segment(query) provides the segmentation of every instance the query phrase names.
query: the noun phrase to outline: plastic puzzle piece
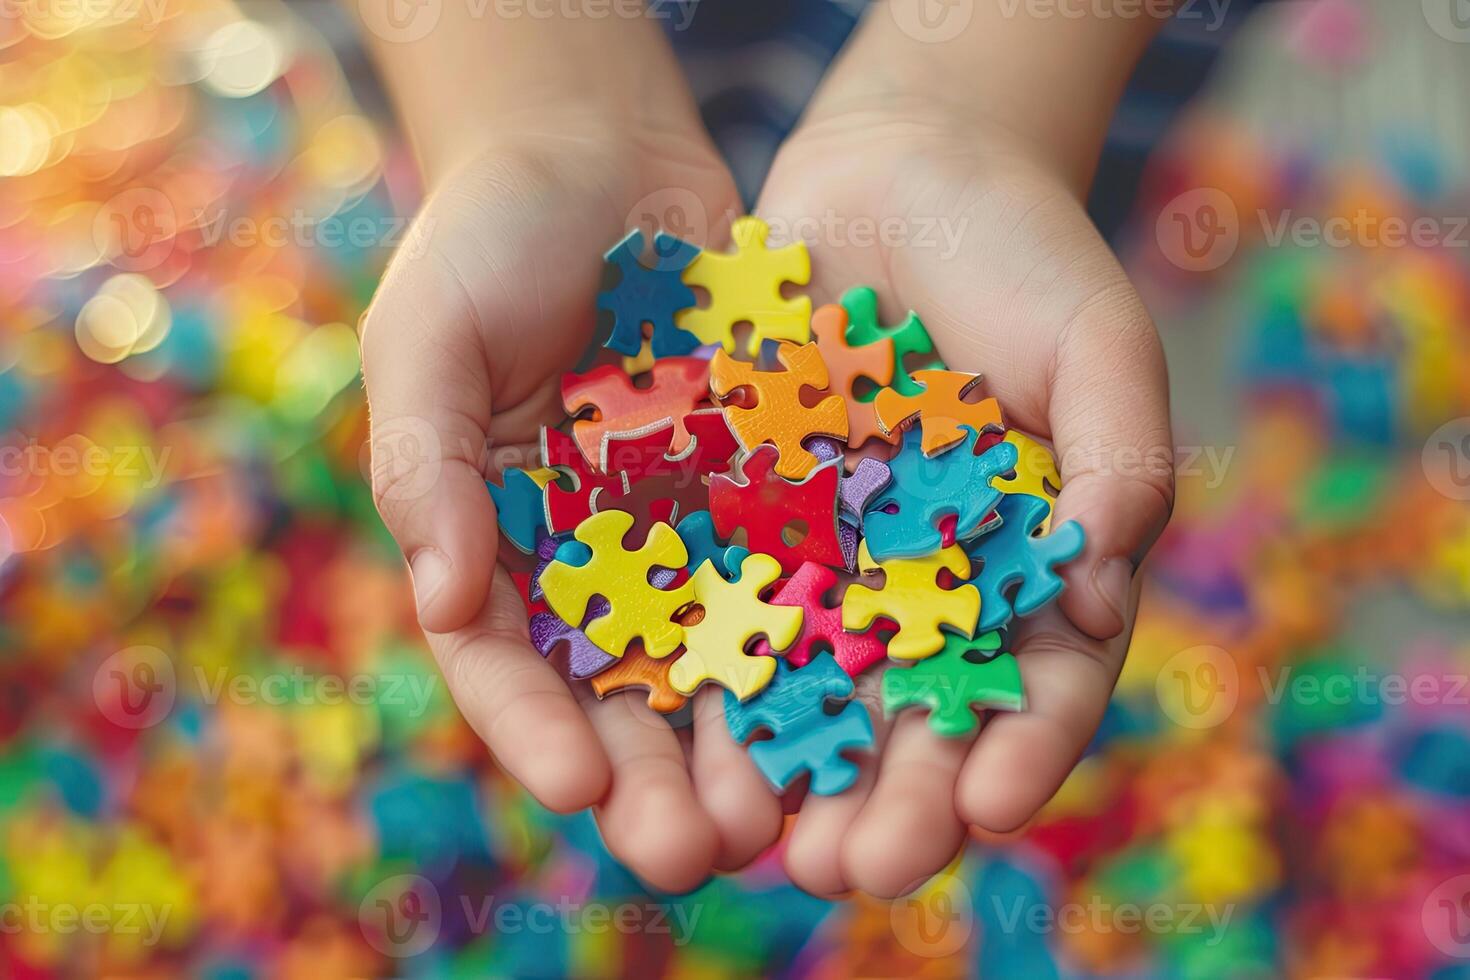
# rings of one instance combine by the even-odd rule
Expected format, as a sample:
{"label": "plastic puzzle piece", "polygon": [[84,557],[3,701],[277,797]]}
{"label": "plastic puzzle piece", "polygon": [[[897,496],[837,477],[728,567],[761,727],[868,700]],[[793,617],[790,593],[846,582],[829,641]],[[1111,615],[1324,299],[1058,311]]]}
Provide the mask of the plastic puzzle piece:
{"label": "plastic puzzle piece", "polygon": [[928,556],[874,562],[865,540],[860,546],[859,565],[864,574],[881,569],[887,578],[881,590],[859,584],[849,585],[842,604],[842,625],[849,630],[865,630],[881,616],[894,621],[899,627],[889,643],[888,656],[898,660],[916,660],[932,655],[944,647],[946,635],[941,627],[948,626],[968,637],[972,636],[981,611],[981,595],[974,585],[966,583],[954,588],[942,588],[937,579],[941,571],[947,571],[957,580],[968,578],[970,560],[959,546],[951,546]]}
{"label": "plastic puzzle piece", "polygon": [[688,581],[677,588],[659,589],[650,584],[649,575],[655,568],[682,568],[688,556],[675,530],[665,524],[655,525],[642,547],[633,552],[624,547],[623,539],[634,523],[633,515],[620,511],[606,511],[589,518],[576,527],[575,538],[590,548],[592,557],[580,568],[555,561],[541,573],[540,582],[549,607],[566,622],[583,623],[590,600],[600,594],[610,603],[610,612],[587,622],[585,633],[599,648],[620,657],[634,638],[641,639],[649,656],[664,657],[675,650],[683,638],[683,627],[673,619],[676,612],[694,600],[694,590]]}
{"label": "plastic puzzle piece", "polygon": [[1013,476],[992,478],[990,486],[1006,494],[1023,494],[1037,497],[1047,502],[1046,516],[1040,526],[1042,533],[1049,533],[1055,498],[1061,487],[1061,479],[1054,456],[1045,446],[1013,428],[1005,433],[1004,441],[1014,446],[1018,452]]}
{"label": "plastic puzzle piece", "polygon": [[548,532],[545,501],[545,487],[556,478],[557,472],[545,466],[531,470],[513,468],[505,470],[502,477],[503,485],[499,487],[487,480],[486,485],[496,509],[498,524],[503,534],[517,549],[529,554],[534,551],[538,537]]}
{"label": "plastic puzzle piece", "polygon": [[568,373],[562,376],[561,389],[565,411],[573,417],[590,410],[591,416],[576,418],[572,425],[572,434],[583,454],[590,461],[604,458],[603,441],[611,433],[638,430],[665,419],[672,421],[674,431],[668,448],[671,455],[683,453],[689,445],[690,437],[683,423],[684,416],[695,410],[708,393],[708,361],[689,357],[672,357],[654,362],[649,372],[650,384],[639,388],[624,371],[614,365],[602,365],[582,374]]}
{"label": "plastic puzzle piece", "polygon": [[[1051,507],[1045,499],[1019,494],[1003,495],[997,507],[1001,522],[998,528],[976,539],[969,549],[970,556],[983,561],[979,574],[970,580],[979,590],[983,606],[977,628],[983,633],[1006,625],[1014,615],[1028,616],[1059,596],[1064,584],[1054,567],[1078,557],[1086,543],[1083,528],[1075,521],[1068,521],[1042,536],[1034,536]],[[1013,600],[1005,593],[1018,584]]]}
{"label": "plastic puzzle piece", "polygon": [[691,575],[707,560],[711,560],[726,579],[739,575],[740,567],[749,550],[739,546],[721,543],[717,537],[712,515],[706,510],[692,512],[678,522],[676,529],[688,552],[687,569]]}
{"label": "plastic puzzle piece", "polygon": [[802,623],[802,610],[763,602],[759,594],[777,580],[781,570],[778,561],[769,555],[751,554],[743,560],[739,577],[732,582],[726,581],[711,561],[699,566],[690,581],[695,599],[704,610],[703,620],[684,628],[685,651],[673,665],[669,679],[675,690],[688,696],[708,680],[718,683],[744,701],[765,687],[775,670],[776,658],[748,655],[743,651],[753,638],[763,633],[773,648],[784,649],[797,639]]}
{"label": "plastic puzzle piece", "polygon": [[[539,585],[540,568],[535,574],[512,572],[511,577],[526,607],[528,618],[528,637],[533,647],[544,657],[549,657],[559,645],[566,643],[568,654],[567,666],[570,676],[579,679],[590,677],[612,665],[617,659],[595,645],[580,628],[568,624],[546,607]],[[609,608],[605,600],[595,596],[587,607],[587,619],[606,614]]]}
{"label": "plastic puzzle piece", "polygon": [[675,314],[695,306],[696,296],[682,279],[686,269],[700,254],[700,248],[665,233],[658,233],[654,239],[654,265],[644,265],[645,235],[636,228],[604,254],[605,262],[619,270],[619,282],[598,295],[597,307],[613,314],[612,332],[604,346],[631,357],[639,355],[644,339],[643,324],[651,324],[651,352],[655,358],[687,354],[700,344],[698,338],[676,325]]}
{"label": "plastic puzzle piece", "polygon": [[571,530],[593,514],[592,497],[595,491],[605,491],[616,497],[626,494],[629,488],[627,478],[620,473],[605,474],[595,471],[571,437],[557,429],[543,426],[541,436],[541,454],[544,466],[556,469],[566,474],[574,485],[572,489],[565,489],[559,480],[548,483],[545,488],[545,525],[552,534],[559,534]]}
{"label": "plastic puzzle piece", "polygon": [[842,510],[851,516],[859,527],[862,523],[862,516],[868,508],[874,497],[891,484],[892,474],[888,463],[866,456],[858,461],[852,474],[842,478],[839,484],[839,500]]}
{"label": "plastic puzzle piece", "polygon": [[[711,477],[709,488],[710,511],[716,532],[728,538],[740,527],[746,530],[746,543],[752,551],[775,557],[785,574],[795,572],[804,561],[844,565],[844,557],[838,537],[837,498],[841,462],[833,460],[819,466],[800,482],[787,481],[776,475],[777,450],[770,446],[760,446],[741,461],[738,476],[722,474]],[[787,534],[799,530],[798,523],[805,526],[805,534],[793,543],[788,543]]]}
{"label": "plastic puzzle piece", "polygon": [[[846,332],[846,341],[855,348],[888,340],[892,347],[893,369],[891,387],[901,395],[917,395],[922,389],[909,375],[905,365],[913,358],[929,355],[912,366],[913,370],[944,370],[947,366],[936,353],[932,340],[917,315],[910,309],[902,323],[894,327],[884,327],[878,324],[877,296],[873,288],[862,286],[849,289],[841,296],[840,305],[848,312],[849,320]],[[859,402],[872,402],[877,394],[876,390],[858,395]]]}
{"label": "plastic puzzle piece", "polygon": [[885,337],[863,346],[849,346],[846,336],[849,320],[849,313],[841,305],[827,304],[813,313],[811,329],[828,371],[830,389],[844,399],[848,416],[848,445],[858,447],[871,438],[894,441],[879,425],[872,401],[860,401],[854,387],[864,377],[877,387],[888,385],[892,381],[894,373],[894,346],[891,338]]}
{"label": "plastic puzzle piece", "polygon": [[[873,746],[872,722],[863,704],[850,700],[854,692],[854,682],[835,662],[831,654],[822,653],[805,666],[796,668],[784,661],[768,661],[777,667],[775,677],[764,691],[744,703],[728,692],[725,697],[725,718],[733,739],[743,743],[760,728],[771,730],[773,738],[750,744],[750,757],[775,790],[783,791],[802,773],[811,773],[810,791],[817,795],[832,795],[848,789],[860,774],[857,764],[841,755],[843,751]],[[836,715],[826,714],[826,704],[833,699],[848,700]]]}
{"label": "plastic puzzle piece", "polygon": [[687,698],[673,689],[669,682],[669,673],[676,659],[672,657],[660,659],[651,658],[640,648],[635,645],[622,658],[591,678],[591,687],[599,699],[625,689],[643,689],[647,691],[647,704],[652,710],[665,714],[677,711],[687,703]]}
{"label": "plastic puzzle piece", "polygon": [[711,295],[708,307],[683,310],[675,319],[678,326],[693,333],[704,343],[720,345],[727,353],[735,350],[734,326],[747,321],[752,327],[745,354],[755,358],[763,340],[785,340],[804,344],[810,337],[811,300],[805,295],[787,299],[780,294],[784,282],[804,286],[810,281],[810,258],[805,244],[799,241],[776,249],[768,249],[769,226],[759,218],[745,215],[732,223],[731,236],[735,251],[727,255],[705,250],[684,271],[683,280],[687,285],[704,287]]}
{"label": "plastic puzzle piece", "polygon": [[882,697],[885,716],[889,717],[906,707],[920,704],[929,708],[929,727],[940,736],[955,738],[973,734],[980,724],[975,708],[1017,711],[1025,707],[1022,680],[1016,659],[1009,652],[1000,652],[1001,638],[999,631],[990,631],[970,640],[956,634],[948,634],[942,651],[907,668],[894,667],[883,673]]}
{"label": "plastic puzzle piece", "polygon": [[810,344],[799,347],[783,344],[778,354],[785,371],[761,371],[747,363],[733,360],[722,351],[717,352],[711,365],[711,386],[717,398],[726,399],[739,389],[747,389],[754,397],[754,404],[748,407],[732,403],[724,407],[728,425],[747,452],[764,443],[772,443],[779,452],[775,473],[788,479],[802,479],[821,461],[802,444],[812,436],[826,436],[845,440],[848,432],[847,412],[842,399],[834,395],[821,399],[811,408],[802,401],[802,389],[826,390],[828,375],[817,346]]}
{"label": "plastic puzzle piece", "polygon": [[[1004,495],[990,485],[992,478],[1010,471],[1016,464],[1016,447],[1002,443],[977,457],[971,450],[979,434],[964,426],[965,441],[952,451],[931,459],[923,453],[918,433],[906,432],[900,453],[887,464],[892,476],[891,484],[870,501],[862,519],[866,543],[877,561],[926,555],[954,542],[978,535],[986,526],[986,519]],[[941,528],[943,521],[953,516],[953,537],[947,539]]]}
{"label": "plastic puzzle piece", "polygon": [[[780,587],[770,600],[773,605],[798,606],[804,610],[802,629],[796,641],[783,655],[785,660],[799,668],[813,660],[814,647],[829,649],[838,666],[847,674],[854,677],[885,658],[888,644],[877,634],[882,627],[892,628],[893,624],[879,618],[864,632],[849,632],[843,628],[841,606],[827,606],[823,596],[839,582],[836,573],[822,565],[810,562],[805,564]],[[774,655],[768,644],[760,640],[753,649],[758,655]]]}
{"label": "plastic puzzle piece", "polygon": [[905,395],[894,389],[879,390],[874,405],[879,425],[885,433],[892,433],[918,419],[923,433],[922,446],[924,453],[932,456],[952,446],[964,438],[963,428],[967,426],[978,433],[1003,431],[1004,425],[998,401],[992,397],[973,403],[964,401],[965,396],[981,382],[982,375],[955,371],[921,370],[911,376],[923,387],[919,394]]}

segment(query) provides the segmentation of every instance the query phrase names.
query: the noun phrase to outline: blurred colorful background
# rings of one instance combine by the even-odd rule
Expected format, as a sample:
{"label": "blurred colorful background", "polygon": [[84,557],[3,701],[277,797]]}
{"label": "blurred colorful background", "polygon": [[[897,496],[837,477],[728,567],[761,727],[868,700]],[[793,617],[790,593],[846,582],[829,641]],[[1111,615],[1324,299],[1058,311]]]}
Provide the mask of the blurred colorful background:
{"label": "blurred colorful background", "polygon": [[[590,817],[552,817],[497,772],[450,702],[418,635],[402,560],[375,515],[366,481],[366,421],[353,327],[416,204],[415,175],[346,23],[332,6],[210,0],[3,0],[0,30],[0,977],[743,976],[1470,977],[1470,133],[1460,96],[1470,81],[1470,24],[1452,0],[1186,4],[1147,58],[1115,124],[1093,202],[1159,321],[1173,370],[1180,495],[1175,522],[1156,551],[1129,662],[1102,730],[1061,794],[1023,835],[978,845],[913,897],[828,905],[790,887],[775,856],[686,896],[651,895],[603,853]],[[711,123],[748,191],[861,4],[784,5],[786,17],[745,15],[732,84],[702,64],[732,13],[703,4],[678,40]]]}

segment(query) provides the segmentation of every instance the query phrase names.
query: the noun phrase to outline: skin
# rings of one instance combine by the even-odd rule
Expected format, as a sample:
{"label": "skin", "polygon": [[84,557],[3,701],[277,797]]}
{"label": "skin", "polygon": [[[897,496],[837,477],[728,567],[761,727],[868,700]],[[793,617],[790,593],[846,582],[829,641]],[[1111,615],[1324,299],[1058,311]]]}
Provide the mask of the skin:
{"label": "skin", "polygon": [[[499,763],[545,805],[561,813],[592,807],[609,851],[651,886],[676,893],[751,862],[780,837],[786,812],[796,813],[783,857],[792,880],[814,894],[898,896],[949,863],[973,826],[1004,833],[1022,827],[1058,788],[1098,724],[1125,655],[1137,592],[1132,571],[1166,521],[1173,494],[1164,360],[1149,317],[1081,206],[1108,115],[1154,20],[1006,17],[995,5],[977,4],[968,28],[941,44],[914,40],[880,7],[869,13],[776,160],[756,210],[778,230],[806,217],[836,216],[811,242],[814,301],[831,301],[853,283],[877,288],[887,318],[915,308],[954,369],[983,371],[1013,425],[1055,443],[1065,484],[1055,518],[1083,523],[1089,547],[1067,571],[1068,590],[1058,605],[1022,623],[1012,639],[1029,694],[1026,712],[990,718],[974,740],[934,737],[920,711],[877,723],[879,747],[855,787],[838,797],[776,797],[725,728],[718,690],[698,693],[692,725],[674,729],[631,692],[600,701],[546,663],[526,641],[524,612],[508,575],[497,569],[495,515],[482,481],[500,465],[524,465],[540,425],[560,421],[559,381],[589,340],[603,250],[653,206],[703,224],[700,240],[719,246],[740,206],[727,170],[709,142],[657,25],[643,18],[475,18],[459,5],[442,4],[439,25],[415,42],[369,40],[419,157],[428,194],[409,240],[393,260],[361,325],[364,371],[372,417],[373,485],[381,514],[409,560],[421,623],[459,707]],[[949,222],[952,248],[858,239],[858,221],[892,222],[916,237],[925,218]],[[860,698],[876,704],[877,673],[860,679]]]}

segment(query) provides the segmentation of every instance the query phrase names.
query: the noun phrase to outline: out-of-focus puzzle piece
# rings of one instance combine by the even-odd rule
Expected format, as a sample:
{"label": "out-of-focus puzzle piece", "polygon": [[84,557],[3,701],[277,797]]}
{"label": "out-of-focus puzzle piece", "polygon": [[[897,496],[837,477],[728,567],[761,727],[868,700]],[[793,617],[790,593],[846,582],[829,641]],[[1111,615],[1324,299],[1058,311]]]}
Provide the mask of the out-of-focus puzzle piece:
{"label": "out-of-focus puzzle piece", "polygon": [[809,408],[802,400],[802,389],[826,390],[829,378],[819,350],[813,343],[802,346],[782,345],[777,355],[785,370],[759,371],[751,364],[734,360],[722,351],[717,351],[710,367],[711,387],[717,399],[727,399],[739,389],[746,389],[755,397],[753,406],[730,404],[725,407],[726,418],[742,447],[748,451],[768,441],[778,449],[775,473],[788,479],[801,479],[821,461],[802,444],[813,436],[826,436],[846,440],[848,432],[847,412],[842,399],[834,395],[825,397]]}
{"label": "out-of-focus puzzle piece", "polygon": [[[763,444],[741,461],[738,477],[719,473],[711,478],[709,488],[710,510],[716,532],[728,538],[738,528],[745,528],[747,544],[753,551],[773,556],[786,574],[794,572],[805,561],[842,565],[844,557],[837,534],[837,496],[841,463],[835,459],[822,464],[800,482],[787,481],[776,475],[777,449]],[[792,545],[786,536],[798,521],[806,527],[804,535]]]}
{"label": "out-of-focus puzzle piece", "polygon": [[707,560],[712,561],[719,572],[727,578],[732,578],[739,574],[741,563],[750,552],[746,548],[729,544],[722,544],[717,537],[713,519],[709,511],[701,510],[690,513],[678,522],[676,530],[685,545],[688,556],[686,568],[691,575]]}
{"label": "out-of-focus puzzle piece", "polygon": [[965,396],[981,382],[983,376],[967,372],[931,370],[921,370],[911,376],[923,389],[917,394],[905,395],[892,388],[879,391],[874,403],[878,423],[884,434],[890,434],[917,420],[921,426],[923,452],[932,456],[952,446],[964,438],[963,428],[967,426],[978,433],[1003,431],[1004,425],[998,401],[994,398],[986,398],[974,403],[964,401]]}
{"label": "out-of-focus puzzle piece", "polygon": [[[1054,567],[1077,557],[1083,549],[1085,540],[1083,529],[1076,521],[1069,521],[1038,537],[1035,533],[1050,510],[1046,499],[1026,495],[1004,494],[996,508],[1002,520],[996,529],[974,540],[969,549],[970,557],[982,560],[980,571],[971,581],[980,591],[982,607],[977,629],[984,632],[1005,626],[1014,615],[1028,616],[1059,596],[1064,584]],[[1019,583],[1012,599],[1006,594]]]}
{"label": "out-of-focus puzzle piece", "polygon": [[884,337],[863,346],[850,346],[846,336],[849,320],[849,313],[841,305],[829,304],[816,309],[812,317],[811,330],[828,371],[830,390],[844,399],[848,416],[848,444],[856,448],[872,437],[893,441],[879,426],[872,402],[859,400],[855,387],[860,379],[865,378],[879,388],[892,382],[894,371],[894,346],[891,338]]}
{"label": "out-of-focus puzzle piece", "polygon": [[610,311],[614,317],[611,334],[604,346],[631,357],[637,356],[644,341],[643,323],[651,324],[651,352],[655,358],[687,354],[700,344],[698,338],[676,325],[675,314],[695,306],[696,296],[683,280],[684,272],[700,254],[698,247],[665,233],[658,233],[654,240],[653,265],[644,265],[645,235],[636,228],[604,254],[605,262],[618,270],[618,281],[597,297],[597,309]]}
{"label": "out-of-focus puzzle piece", "polygon": [[802,609],[770,605],[760,600],[760,593],[776,581],[780,573],[779,563],[770,555],[750,554],[743,560],[739,577],[732,582],[725,579],[711,561],[699,566],[691,580],[694,598],[704,610],[703,620],[684,628],[685,651],[672,666],[669,680],[676,691],[689,696],[706,681],[718,683],[744,701],[766,686],[775,670],[776,658],[746,655],[744,651],[750,640],[763,633],[774,648],[785,649],[796,639],[802,624]]}
{"label": "out-of-focus puzzle piece", "polygon": [[839,500],[842,510],[852,517],[854,522],[861,528],[863,516],[875,496],[887,487],[893,478],[888,464],[873,457],[864,457],[858,461],[852,473],[842,478],[839,484]]}
{"label": "out-of-focus puzzle piece", "polygon": [[487,489],[496,508],[497,521],[504,536],[518,549],[527,554],[534,552],[538,537],[547,531],[545,487],[557,477],[556,471],[545,466],[529,470],[511,468],[504,471],[502,487],[486,480]]}
{"label": "out-of-focus puzzle piece", "polygon": [[683,272],[683,282],[709,291],[709,306],[682,310],[674,320],[680,328],[691,332],[706,344],[720,344],[727,353],[735,350],[734,327],[745,321],[752,325],[746,352],[751,358],[758,354],[762,340],[787,340],[804,344],[810,337],[811,300],[805,295],[787,299],[780,294],[784,282],[804,286],[810,281],[810,258],[805,244],[800,241],[774,249],[767,248],[770,227],[759,218],[748,216],[734,220],[730,231],[735,252],[726,254],[704,250]]}
{"label": "out-of-focus puzzle piece", "polygon": [[[813,660],[814,647],[829,648],[838,666],[847,674],[854,677],[885,658],[887,645],[878,634],[881,628],[892,628],[893,624],[879,618],[863,632],[849,632],[843,628],[841,605],[829,606],[823,597],[839,582],[836,573],[822,565],[810,562],[802,565],[777,591],[770,600],[773,605],[796,606],[804,610],[802,628],[797,640],[782,656],[795,667],[802,667]],[[753,649],[759,655],[775,655],[766,642],[760,640]]]}
{"label": "out-of-focus puzzle piece", "polygon": [[[909,375],[905,365],[912,355],[920,362],[911,366],[913,370],[943,370],[947,367],[935,351],[933,342],[916,314],[910,309],[902,323],[894,327],[883,327],[878,322],[877,295],[871,287],[860,286],[846,290],[839,303],[848,312],[849,322],[846,331],[846,341],[855,348],[870,345],[886,340],[890,343],[893,367],[891,387],[901,395],[917,395],[922,389]],[[857,396],[861,402],[872,402],[878,393],[874,390]],[[934,355],[921,359],[920,355]]]}
{"label": "out-of-focus puzzle piece", "polygon": [[602,365],[582,374],[568,373],[563,375],[561,385],[563,404],[568,415],[575,416],[590,411],[590,415],[573,420],[572,435],[587,460],[602,460],[603,440],[610,433],[638,430],[664,419],[672,420],[673,431],[668,454],[677,455],[688,449],[690,437],[683,423],[684,417],[695,409],[708,394],[708,362],[699,358],[670,357],[654,362],[649,372],[650,383],[645,387],[636,386],[624,371],[614,365]]}
{"label": "out-of-focus puzzle piece", "polygon": [[974,708],[1016,711],[1025,707],[1022,680],[1016,659],[1009,653],[1000,651],[1002,640],[998,630],[980,634],[972,640],[956,634],[948,634],[942,651],[905,668],[893,666],[883,674],[882,697],[885,716],[890,717],[907,706],[922,705],[929,708],[929,728],[943,737],[962,737],[973,733],[980,723]]}
{"label": "out-of-focus puzzle piece", "polygon": [[[810,791],[817,795],[832,795],[847,789],[858,778],[858,765],[840,754],[846,750],[872,747],[873,739],[872,723],[863,704],[849,700],[855,691],[853,681],[836,663],[831,655],[823,652],[804,667],[796,668],[784,661],[769,660],[776,668],[776,675],[765,690],[744,703],[727,691],[725,698],[725,718],[732,737],[742,744],[759,729],[768,729],[774,737],[751,745],[749,751],[753,762],[777,792],[784,790],[801,773],[811,773]],[[837,715],[827,715],[825,707],[829,700],[848,700]]]}
{"label": "out-of-focus puzzle piece", "polygon": [[1040,526],[1042,533],[1049,533],[1055,498],[1061,487],[1061,479],[1054,456],[1045,446],[1013,428],[1005,433],[1004,442],[1016,447],[1017,457],[1013,475],[993,478],[988,485],[1006,494],[1023,494],[1037,497],[1047,502],[1046,515]]}
{"label": "out-of-focus puzzle piece", "polygon": [[967,637],[972,636],[981,611],[981,596],[976,587],[967,583],[954,588],[942,588],[938,581],[939,572],[946,571],[957,580],[967,579],[970,569],[969,558],[957,544],[924,557],[874,562],[865,540],[859,548],[859,568],[864,573],[882,570],[886,580],[882,590],[855,583],[847,588],[842,607],[842,625],[849,630],[865,630],[881,616],[898,623],[898,629],[890,641],[888,651],[889,658],[900,660],[922,659],[941,650],[947,637],[941,627],[948,626]]}
{"label": "out-of-focus puzzle piece", "polygon": [[659,659],[652,658],[635,644],[624,656],[591,679],[591,687],[599,700],[622,689],[641,688],[647,691],[647,704],[652,710],[665,714],[677,711],[687,702],[687,698],[673,689],[669,681],[669,673],[678,656]]}
{"label": "out-of-focus puzzle piece", "polygon": [[651,586],[648,575],[656,568],[680,568],[687,563],[687,553],[675,530],[664,523],[655,525],[642,546],[633,552],[624,547],[624,537],[634,524],[633,515],[620,511],[605,511],[578,524],[574,536],[591,550],[591,558],[580,568],[554,560],[541,574],[540,583],[549,607],[567,623],[583,623],[590,600],[599,594],[608,600],[611,611],[588,622],[584,632],[599,648],[620,657],[634,638],[641,639],[649,656],[662,657],[674,651],[683,639],[683,627],[673,619],[675,613],[694,600],[694,590],[690,582],[669,590]]}
{"label": "out-of-focus puzzle piece", "polygon": [[954,538],[963,540],[979,533],[986,525],[986,519],[1002,497],[1001,491],[990,486],[992,478],[1010,471],[1016,464],[1016,448],[1001,442],[977,457],[972,451],[979,434],[966,425],[963,444],[934,459],[924,454],[918,432],[905,433],[901,453],[888,463],[892,482],[869,502],[862,521],[866,542],[875,560],[921,556],[938,550],[947,543],[939,525],[944,518],[954,516]]}

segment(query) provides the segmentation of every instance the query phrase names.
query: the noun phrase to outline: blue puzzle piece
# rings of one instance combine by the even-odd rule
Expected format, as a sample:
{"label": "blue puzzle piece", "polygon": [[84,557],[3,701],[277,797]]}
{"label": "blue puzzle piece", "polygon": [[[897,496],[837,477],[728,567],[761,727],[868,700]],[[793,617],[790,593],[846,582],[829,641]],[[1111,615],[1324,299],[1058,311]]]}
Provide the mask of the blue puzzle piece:
{"label": "blue puzzle piece", "polygon": [[543,488],[522,469],[513,468],[503,471],[503,487],[486,481],[487,488],[496,508],[499,527],[506,538],[517,548],[527,554],[534,553],[539,539],[547,533]]}
{"label": "blue puzzle piece", "polygon": [[681,279],[682,270],[700,254],[700,249],[671,235],[659,232],[654,238],[654,265],[646,266],[642,259],[646,239],[641,230],[634,229],[605,254],[605,261],[620,270],[620,281],[598,295],[597,308],[613,313],[612,331],[604,346],[630,356],[637,356],[643,343],[643,323],[652,323],[651,348],[655,358],[690,354],[699,345],[698,337],[674,325],[674,314],[697,304],[695,294]]}
{"label": "blue puzzle piece", "polygon": [[920,430],[916,427],[905,433],[900,453],[888,463],[892,479],[887,487],[871,499],[861,518],[866,542],[873,558],[880,562],[894,558],[920,557],[939,551],[944,543],[937,523],[945,516],[956,515],[956,539],[963,540],[976,534],[1003,494],[991,486],[991,479],[1014,470],[1019,455],[1013,443],[998,443],[977,457],[973,450],[979,435],[972,427],[962,426],[967,433],[963,442],[930,459],[922,452]]}
{"label": "blue puzzle piece", "polygon": [[[1041,498],[1023,494],[1003,495],[997,509],[1002,521],[998,527],[965,546],[970,558],[983,560],[979,574],[969,581],[979,589],[981,597],[980,619],[976,627],[977,634],[1002,627],[1015,615],[1028,616],[1059,596],[1064,583],[1054,570],[1055,566],[1075,558],[1084,549],[1084,530],[1073,520],[1055,527],[1046,536],[1032,537],[1049,512],[1049,504]],[[1005,594],[1018,582],[1020,586],[1012,599]]]}
{"label": "blue puzzle piece", "polygon": [[688,556],[687,569],[691,575],[706,560],[712,560],[725,578],[732,580],[739,576],[741,563],[750,553],[748,549],[739,546],[721,544],[714,528],[712,516],[708,510],[700,510],[691,513],[679,521],[675,529],[685,546]]}
{"label": "blue puzzle piece", "polygon": [[852,698],[854,683],[827,651],[796,669],[783,659],[777,661],[777,672],[764,690],[744,703],[728,690],[725,696],[725,718],[732,737],[742,743],[760,728],[770,729],[774,737],[749,746],[752,760],[775,789],[781,791],[804,771],[811,774],[810,791],[820,796],[841,793],[857,779],[858,766],[840,755],[843,750],[868,747],[873,744],[872,722],[863,704],[850,701],[836,716],[829,716],[824,709],[827,700]]}

